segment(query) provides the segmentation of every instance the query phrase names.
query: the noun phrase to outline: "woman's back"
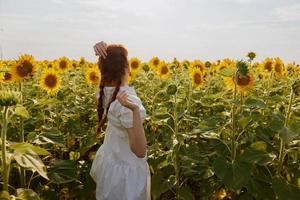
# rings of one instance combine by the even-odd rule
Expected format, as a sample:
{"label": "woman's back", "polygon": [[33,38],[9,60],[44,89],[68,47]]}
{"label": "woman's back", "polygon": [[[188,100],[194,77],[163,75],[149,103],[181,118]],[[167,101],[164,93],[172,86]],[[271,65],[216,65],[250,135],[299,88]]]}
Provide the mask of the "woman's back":
{"label": "woman's back", "polygon": [[[126,200],[150,200],[150,174],[149,167],[147,163],[147,154],[142,158],[136,156],[131,150],[129,145],[128,134],[126,128],[132,127],[133,119],[131,110],[121,105],[119,101],[115,100],[110,105],[107,117],[108,117],[107,127],[105,133],[104,141],[97,152],[91,168],[90,174],[97,184],[97,191],[96,195],[97,199]],[[142,104],[141,100],[137,96],[133,87],[127,86],[121,86],[119,91],[126,91],[130,100],[139,106],[140,114],[142,121],[146,118],[146,111]],[[104,87],[104,93],[103,106],[105,109],[115,88],[113,87]]]}

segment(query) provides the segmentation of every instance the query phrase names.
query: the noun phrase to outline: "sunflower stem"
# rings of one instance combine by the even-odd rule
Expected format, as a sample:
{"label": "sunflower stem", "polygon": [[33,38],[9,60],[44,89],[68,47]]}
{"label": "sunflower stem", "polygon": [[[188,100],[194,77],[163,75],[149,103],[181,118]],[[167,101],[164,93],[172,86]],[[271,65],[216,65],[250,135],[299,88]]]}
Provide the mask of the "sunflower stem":
{"label": "sunflower stem", "polygon": [[188,95],[187,109],[187,113],[189,113],[190,110],[191,96],[193,92],[192,88],[192,84],[190,80],[189,80]]}
{"label": "sunflower stem", "polygon": [[243,111],[243,107],[244,95],[243,91],[241,91],[240,96],[240,113],[244,112]]}
{"label": "sunflower stem", "polygon": [[236,124],[236,112],[235,114],[236,108],[237,92],[237,80],[238,70],[236,70],[234,76],[235,81],[234,82],[234,90],[233,101],[234,101],[232,105],[232,114],[231,112],[232,120],[232,129],[231,146],[231,161],[233,162],[235,160],[236,154],[236,144],[235,146],[236,140]]}
{"label": "sunflower stem", "polygon": [[[180,183],[179,184],[180,178],[180,170],[179,155],[179,151],[181,142],[180,142],[178,137],[179,131],[178,123],[177,106],[177,93],[179,91],[175,91],[177,92],[174,94],[174,129],[176,142],[179,142],[177,149],[174,149],[173,148],[173,153],[174,151],[175,150],[175,158],[173,158],[174,160],[175,175],[176,185],[176,199],[179,199],[179,195]],[[174,148],[174,144],[173,147]]]}
{"label": "sunflower stem", "polygon": [[[24,169],[21,165],[20,168],[20,183],[22,188],[25,188],[26,180],[26,174],[25,167]],[[24,132],[24,121],[22,117],[21,116],[20,123],[20,135],[19,140],[20,142],[24,142],[25,141]],[[20,81],[19,83],[20,99],[20,104],[23,105],[23,81]]]}
{"label": "sunflower stem", "polygon": [[1,131],[2,149],[2,172],[3,186],[3,190],[8,192],[8,182],[9,178],[8,173],[9,167],[7,162],[6,147],[6,139],[7,133],[8,115],[8,106],[4,106],[3,112],[2,115],[2,127]]}
{"label": "sunflower stem", "polygon": [[[285,153],[285,142],[281,137],[280,139],[280,144],[279,159],[279,163],[277,172],[280,176],[282,170],[282,166],[284,161]],[[289,102],[285,118],[284,126],[287,127],[288,125],[289,120],[291,112],[291,109],[293,101],[294,95],[293,88],[291,88],[291,90]]]}
{"label": "sunflower stem", "polygon": [[[271,81],[273,77],[273,71],[271,71],[271,73],[269,77],[268,78],[267,85],[265,93],[265,97],[267,97],[268,98],[270,94],[271,82]],[[265,114],[265,110],[263,110],[262,114],[264,117]],[[266,99],[265,102],[266,106],[268,102],[268,99]]]}

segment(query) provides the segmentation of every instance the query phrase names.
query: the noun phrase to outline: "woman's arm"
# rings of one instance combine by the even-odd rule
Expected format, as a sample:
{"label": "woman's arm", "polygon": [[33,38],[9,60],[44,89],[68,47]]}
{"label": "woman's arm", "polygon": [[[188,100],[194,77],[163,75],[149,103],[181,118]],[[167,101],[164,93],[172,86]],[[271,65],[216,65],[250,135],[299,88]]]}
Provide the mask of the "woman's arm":
{"label": "woman's arm", "polygon": [[127,98],[128,96],[129,95],[124,92],[120,92],[116,97],[120,103],[124,106],[128,108],[132,111],[133,121],[133,127],[129,128],[127,128],[129,141],[129,144],[132,151],[137,157],[141,158],[145,157],[147,148],[147,143],[141,118],[140,113],[139,106],[135,104]]}
{"label": "woman's arm", "polygon": [[147,143],[145,135],[144,130],[141,119],[140,114],[139,108],[136,108],[138,109],[133,110],[133,127],[127,129],[128,133],[129,140],[129,144],[131,149],[136,155],[136,156],[141,158],[145,156],[146,155]]}

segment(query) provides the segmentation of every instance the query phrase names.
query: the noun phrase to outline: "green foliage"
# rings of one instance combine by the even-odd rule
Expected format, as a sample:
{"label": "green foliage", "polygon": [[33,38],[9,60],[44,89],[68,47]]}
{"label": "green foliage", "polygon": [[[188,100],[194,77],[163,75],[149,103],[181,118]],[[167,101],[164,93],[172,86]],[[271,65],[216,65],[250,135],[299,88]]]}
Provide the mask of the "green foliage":
{"label": "green foliage", "polygon": [[[289,76],[279,78],[272,75],[265,80],[255,73],[255,87],[246,94],[237,93],[234,99],[234,92],[224,88],[223,78],[234,76],[236,69],[241,75],[245,75],[254,68],[251,62],[256,55],[248,54],[249,62],[239,62],[235,68],[224,68],[213,75],[207,74],[203,88],[195,91],[188,76],[189,64],[173,66],[169,80],[159,79],[147,64],[143,64],[143,69],[132,82],[147,111],[147,115],[144,126],[148,144],[148,162],[151,173],[151,193],[153,199],[213,199],[222,196],[226,199],[298,199],[300,183],[299,161],[300,117],[299,97],[290,95],[290,88],[297,77]],[[35,78],[23,83],[23,101],[11,108],[7,133],[7,149],[11,170],[10,182],[16,189],[9,188],[9,193],[2,192],[0,197],[6,199],[10,193],[20,199],[40,199],[58,199],[63,196],[67,199],[94,199],[95,185],[89,174],[93,156],[103,141],[103,137],[96,138],[97,113],[95,93],[97,89],[86,84],[83,70],[75,69],[63,75],[62,87],[54,98],[46,95],[39,89]],[[25,168],[28,189],[19,187],[19,172],[21,167]],[[206,68],[213,69],[215,63],[206,63]],[[20,141],[22,129],[24,133],[24,141]],[[293,93],[297,89],[294,84]]]}

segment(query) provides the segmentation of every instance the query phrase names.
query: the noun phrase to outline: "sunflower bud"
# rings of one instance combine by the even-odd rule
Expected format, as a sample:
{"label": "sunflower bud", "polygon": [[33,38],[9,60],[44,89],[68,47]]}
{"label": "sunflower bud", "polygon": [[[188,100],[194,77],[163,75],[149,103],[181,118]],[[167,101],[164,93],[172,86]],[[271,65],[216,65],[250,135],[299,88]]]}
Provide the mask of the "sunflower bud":
{"label": "sunflower bud", "polygon": [[146,64],[144,65],[143,66],[143,70],[146,72],[148,72],[150,69],[148,65]]}
{"label": "sunflower bud", "polygon": [[167,93],[170,95],[174,95],[177,91],[177,86],[173,84],[171,85],[169,85],[167,89]]}
{"label": "sunflower bud", "polygon": [[256,56],[257,55],[253,52],[249,52],[247,55],[247,56],[250,60],[254,60],[254,59]]}
{"label": "sunflower bud", "polygon": [[14,91],[5,90],[1,90],[0,93],[0,106],[13,106],[17,104],[18,102],[18,97],[19,93]]}
{"label": "sunflower bud", "polygon": [[151,80],[155,79],[154,78],[154,74],[153,73],[149,73],[148,75],[148,79]]}
{"label": "sunflower bud", "polygon": [[247,63],[244,61],[238,61],[236,64],[236,65],[238,72],[239,75],[245,76],[247,75],[249,71]]}
{"label": "sunflower bud", "polygon": [[210,63],[212,62],[206,61],[205,63],[205,67],[208,68],[210,68],[212,64]]}

